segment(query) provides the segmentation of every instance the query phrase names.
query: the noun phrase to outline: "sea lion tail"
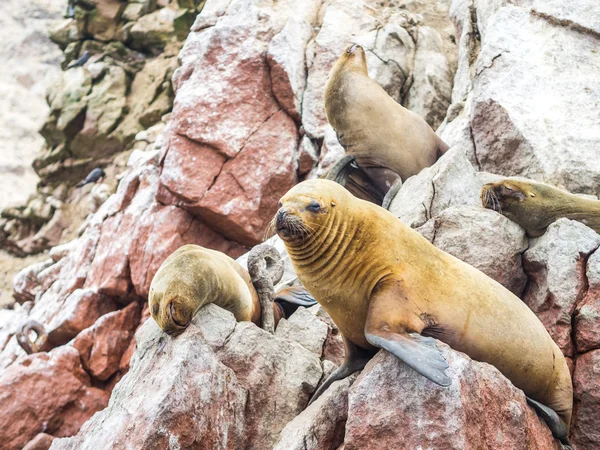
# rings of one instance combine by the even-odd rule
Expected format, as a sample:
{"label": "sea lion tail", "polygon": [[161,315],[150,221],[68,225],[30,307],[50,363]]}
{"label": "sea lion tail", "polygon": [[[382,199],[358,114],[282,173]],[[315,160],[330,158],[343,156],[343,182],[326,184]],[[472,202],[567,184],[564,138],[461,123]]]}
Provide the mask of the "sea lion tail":
{"label": "sea lion tail", "polygon": [[304,286],[292,286],[283,289],[276,293],[274,301],[282,308],[286,318],[290,317],[298,308],[299,306],[308,307],[315,305],[317,302],[312,295],[308,292]]}

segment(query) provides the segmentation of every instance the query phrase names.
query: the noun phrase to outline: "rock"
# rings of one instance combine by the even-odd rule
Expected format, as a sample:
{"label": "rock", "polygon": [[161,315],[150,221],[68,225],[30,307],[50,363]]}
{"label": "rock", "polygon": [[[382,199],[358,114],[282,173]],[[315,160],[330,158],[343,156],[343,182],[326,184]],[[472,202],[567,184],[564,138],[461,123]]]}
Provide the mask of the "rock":
{"label": "rock", "polygon": [[0,437],[3,443],[3,448],[17,450],[21,448],[42,431],[57,437],[74,435],[83,423],[97,411],[103,409],[108,401],[108,394],[99,389],[91,386],[90,379],[81,366],[78,351],[69,347],[62,347],[49,353],[38,353],[23,357],[6,369],[0,375],[0,400],[4,406],[3,412],[0,416]]}
{"label": "rock", "polygon": [[318,162],[319,159],[318,154],[318,150],[316,146],[311,139],[305,136],[301,140],[300,145],[298,151],[298,173],[300,176],[305,175],[313,169]]}
{"label": "rock", "polygon": [[[489,2],[470,7],[457,6],[453,14],[462,30],[459,47],[460,96],[455,84],[453,102],[466,101],[471,112],[468,127],[471,131],[474,145],[473,160],[477,161],[479,169],[507,175],[520,175],[576,192],[598,194],[600,163],[595,157],[600,134],[594,124],[598,121],[593,111],[580,105],[597,105],[600,84],[596,82],[596,75],[582,79],[578,74],[592,72],[600,63],[600,55],[596,50],[595,14],[591,13],[592,1],[580,2],[576,8],[570,8],[566,2],[559,0],[545,2],[536,0],[524,2]],[[557,84],[550,73],[561,73],[563,82]],[[465,6],[468,2],[454,2]]]}
{"label": "rock", "polygon": [[80,353],[82,365],[89,374],[100,381],[105,381],[119,370],[122,356],[127,349],[139,322],[140,314],[140,307],[135,301],[122,310],[109,313],[103,316],[90,327],[77,335],[72,344]]}
{"label": "rock", "polygon": [[34,300],[36,296],[42,293],[43,289],[38,280],[38,275],[53,264],[53,260],[49,259],[29,266],[23,269],[16,274],[13,280],[14,295],[18,302],[21,303]]}
{"label": "rock", "polygon": [[[381,351],[370,361],[349,390],[348,413],[343,450],[395,448],[442,448],[446,449],[483,448],[506,449],[561,449],[560,443],[553,439],[551,432],[545,424],[527,404],[523,392],[515,387],[494,366],[470,360],[466,355],[452,350],[446,345],[438,342],[438,346],[450,366],[447,372],[453,383],[446,388],[436,385],[387,352]],[[382,405],[395,405],[391,409]]]}
{"label": "rock", "polygon": [[108,41],[113,40],[117,32],[117,26],[124,7],[120,0],[94,0],[92,3],[95,8],[89,12],[86,22],[86,31],[96,39],[103,41]]}
{"label": "rock", "polygon": [[[232,314],[213,305],[209,305],[200,311],[186,331],[174,340],[161,332],[153,320],[148,320],[136,334],[137,347],[128,373],[115,388],[108,407],[85,424],[77,436],[67,439],[55,440],[52,449],[131,448],[166,448],[176,445],[182,448],[271,448],[285,424],[302,410],[322,374],[318,357],[299,345],[272,336],[250,323],[236,323]],[[146,386],[153,391],[150,397],[142,386]]]}
{"label": "rock", "polygon": [[[516,295],[520,296],[527,282],[527,277],[523,271],[521,255],[528,248],[528,242],[524,231],[521,227],[500,214],[490,210],[468,206],[458,206],[446,209],[433,219],[430,220],[434,229],[431,242],[437,247],[466,262],[502,284]],[[423,228],[429,227],[426,223]]]}
{"label": "rock", "polygon": [[284,338],[301,345],[308,350],[320,357],[323,351],[323,346],[327,336],[328,328],[327,324],[317,318],[306,308],[300,307],[289,319],[281,319],[275,332],[276,337]]}
{"label": "rock", "polygon": [[596,251],[588,259],[586,272],[588,288],[584,298],[578,307],[575,319],[575,342],[577,351],[581,353],[600,348],[600,252]]}
{"label": "rock", "polygon": [[562,218],[551,224],[544,235],[537,239],[524,254],[523,266],[530,281],[524,294],[523,300],[538,316],[556,343],[567,356],[573,356],[573,343],[571,339],[571,330],[572,316],[578,303],[583,299],[586,287],[585,271],[587,256],[600,246],[600,236],[581,223]]}
{"label": "rock", "polygon": [[600,388],[599,384],[600,376],[600,350],[594,350],[581,355],[577,360],[573,379],[574,387],[574,394],[577,406],[574,420],[572,426],[572,440],[578,450],[591,450],[597,448],[600,444],[600,431],[597,426],[600,409]]}
{"label": "rock", "polygon": [[323,308],[319,305],[316,305],[310,308],[316,310],[315,316],[327,324],[328,328],[327,336],[323,348],[322,358],[324,363],[330,361],[337,366],[342,365],[345,357],[345,350],[342,337],[338,327]]}
{"label": "rock", "polygon": [[0,352],[4,349],[9,341],[16,332],[22,323],[27,320],[29,309],[20,305],[15,305],[14,309],[0,309]]}
{"label": "rock", "polygon": [[334,383],[315,403],[311,405],[287,424],[273,450],[325,450],[338,448],[343,442],[348,409],[348,391],[351,384],[357,376],[354,375]]}
{"label": "rock", "polygon": [[48,450],[52,444],[53,440],[55,439],[54,436],[44,433],[39,433],[38,435],[23,447],[23,450]]}
{"label": "rock", "polygon": [[406,224],[414,228],[422,226],[426,221],[436,216],[448,207],[463,205],[480,207],[479,192],[481,185],[477,178],[475,171],[465,154],[464,149],[454,148],[445,153],[432,167],[424,169],[417,175],[405,180],[403,185],[391,203],[389,210]]}
{"label": "rock", "polygon": [[136,21],[129,31],[129,45],[135,49],[157,54],[161,52],[170,41],[175,40],[184,40],[188,33],[194,19],[191,13],[186,10],[178,10],[167,7],[158,10],[143,16]]}

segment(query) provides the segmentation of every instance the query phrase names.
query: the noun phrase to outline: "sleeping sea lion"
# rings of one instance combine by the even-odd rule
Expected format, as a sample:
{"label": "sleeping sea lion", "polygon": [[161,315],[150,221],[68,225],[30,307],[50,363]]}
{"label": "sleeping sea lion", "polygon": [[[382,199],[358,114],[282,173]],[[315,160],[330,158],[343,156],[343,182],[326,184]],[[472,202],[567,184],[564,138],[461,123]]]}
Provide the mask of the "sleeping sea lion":
{"label": "sleeping sea lion", "polygon": [[600,234],[600,201],[587,199],[544,184],[510,179],[506,179],[498,182],[485,184],[481,189],[480,196],[483,207],[499,212],[525,229],[529,237],[538,237],[544,234],[550,224],[560,218],[566,218],[581,222]]}
{"label": "sleeping sea lion", "polygon": [[492,364],[527,395],[541,417],[546,420],[555,436],[566,443],[572,409],[572,386],[570,373],[563,355],[535,314],[514,294],[478,270],[437,248],[385,209],[354,197],[340,185],[328,180],[308,180],[295,186],[281,199],[276,217],[276,230],[284,242],[300,281],[329,314],[343,335],[346,351],[344,364],[329,377],[315,395],[319,395],[334,381],[363,368],[372,354],[380,348],[389,351],[422,375],[444,387],[452,382],[444,372],[448,366],[435,343],[435,337],[476,360]]}
{"label": "sleeping sea lion", "polygon": [[369,77],[364,49],[360,45],[354,44],[348,47],[336,61],[329,74],[324,97],[325,109],[328,121],[336,132],[340,143],[348,154],[356,157],[356,164],[366,173],[377,188],[386,193],[393,185],[396,192],[403,181],[430,166],[449,148],[435,133],[423,118],[400,105],[375,81]]}
{"label": "sleeping sea lion", "polygon": [[[300,286],[295,286],[284,289],[274,295],[274,302],[268,306],[273,310],[261,308],[261,300],[250,275],[240,264],[223,253],[196,245],[184,245],[169,256],[159,268],[152,281],[149,294],[150,313],[162,330],[171,335],[178,335],[188,327],[193,317],[201,307],[209,303],[213,303],[233,313],[237,321],[251,321],[260,327],[266,322],[261,320],[261,310],[272,314],[273,319],[270,327],[267,319],[266,330],[272,332],[280,319],[288,317],[300,306],[311,306],[317,302]],[[261,266],[251,261],[261,257],[268,260],[262,269],[270,269],[276,254],[280,257],[274,248],[267,246],[259,246],[262,250],[250,255],[249,265]],[[277,283],[283,272],[282,268],[274,271],[271,285]],[[258,284],[260,290],[268,289],[268,285],[263,278]]]}

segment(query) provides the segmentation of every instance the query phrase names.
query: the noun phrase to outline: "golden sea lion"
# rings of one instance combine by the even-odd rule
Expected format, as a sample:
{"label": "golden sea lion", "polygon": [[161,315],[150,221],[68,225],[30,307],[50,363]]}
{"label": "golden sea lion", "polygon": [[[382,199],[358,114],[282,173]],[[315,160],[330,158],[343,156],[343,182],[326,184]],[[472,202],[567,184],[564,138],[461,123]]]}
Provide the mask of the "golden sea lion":
{"label": "golden sea lion", "polygon": [[360,45],[354,44],[349,46],[337,60],[329,73],[324,99],[325,109],[328,121],[336,132],[340,143],[348,154],[356,157],[356,164],[365,171],[376,187],[385,192],[394,187],[393,195],[406,179],[417,174],[423,169],[432,165],[449,148],[436,134],[423,118],[400,105],[375,81],[369,77],[364,49]]}
{"label": "golden sea lion", "polygon": [[340,185],[328,180],[308,180],[295,186],[281,199],[276,217],[276,230],[284,242],[300,281],[329,314],[343,336],[346,349],[346,359],[343,365],[331,375],[314,396],[319,395],[334,381],[361,369],[377,348],[383,348],[435,383],[446,387],[451,381],[444,372],[448,366],[435,344],[434,337],[477,360],[493,364],[516,386],[523,390],[540,415],[546,420],[555,436],[566,442],[572,412],[572,384],[565,358],[540,321],[521,300],[500,284],[473,267],[439,249],[383,208],[354,197]]}
{"label": "golden sea lion", "polygon": [[[223,253],[196,245],[184,245],[169,256],[159,268],[152,281],[149,294],[150,313],[162,330],[171,335],[178,335],[188,327],[193,317],[201,307],[209,303],[213,303],[233,313],[237,321],[251,321],[259,326],[265,325],[264,316],[260,311],[267,311],[267,316],[271,313],[270,309],[261,308],[260,296],[252,281],[250,274],[237,262]],[[269,302],[272,313],[272,322],[266,321],[266,330],[271,332],[281,318],[289,317],[299,306],[310,306],[316,303],[302,286],[294,286],[280,291],[274,297],[274,302]],[[262,245],[249,259],[265,258],[274,261],[276,250]],[[283,272],[282,267],[274,273],[271,285],[279,281]],[[261,290],[268,289],[268,283],[263,279],[258,284]],[[259,267],[261,264],[248,261]],[[262,269],[267,269],[268,261]]]}
{"label": "golden sea lion", "polygon": [[600,234],[600,201],[587,199],[544,184],[510,179],[506,179],[498,182],[485,184],[481,189],[480,196],[483,207],[499,212],[525,229],[529,237],[538,237],[544,234],[550,224],[560,218],[566,218],[581,222]]}

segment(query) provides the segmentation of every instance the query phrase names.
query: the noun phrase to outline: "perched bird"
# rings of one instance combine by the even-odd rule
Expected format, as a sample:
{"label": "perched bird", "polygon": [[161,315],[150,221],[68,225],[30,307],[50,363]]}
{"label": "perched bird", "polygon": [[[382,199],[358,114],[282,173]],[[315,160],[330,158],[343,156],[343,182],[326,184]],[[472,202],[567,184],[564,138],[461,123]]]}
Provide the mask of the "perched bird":
{"label": "perched bird", "polygon": [[404,180],[430,166],[449,148],[435,133],[423,118],[405,108],[392,99],[382,87],[368,75],[365,51],[360,45],[353,44],[346,49],[331,69],[326,87],[324,99],[326,114],[329,122],[336,132],[340,143],[349,155],[354,157],[356,165],[365,172],[378,189],[388,193],[393,184],[398,188]]}
{"label": "perched bird", "polygon": [[65,15],[63,16],[66,18],[74,18],[75,16],[75,0],[69,0],[68,2],[67,11]]}
{"label": "perched bird", "polygon": [[83,66],[89,59],[90,58],[90,54],[88,50],[86,50],[82,55],[80,58],[75,61],[72,61],[67,67],[67,69]]}
{"label": "perched bird", "polygon": [[87,175],[85,179],[76,185],[77,188],[83,187],[85,185],[91,183],[95,183],[104,178],[106,174],[105,173],[102,168],[95,168]]}

